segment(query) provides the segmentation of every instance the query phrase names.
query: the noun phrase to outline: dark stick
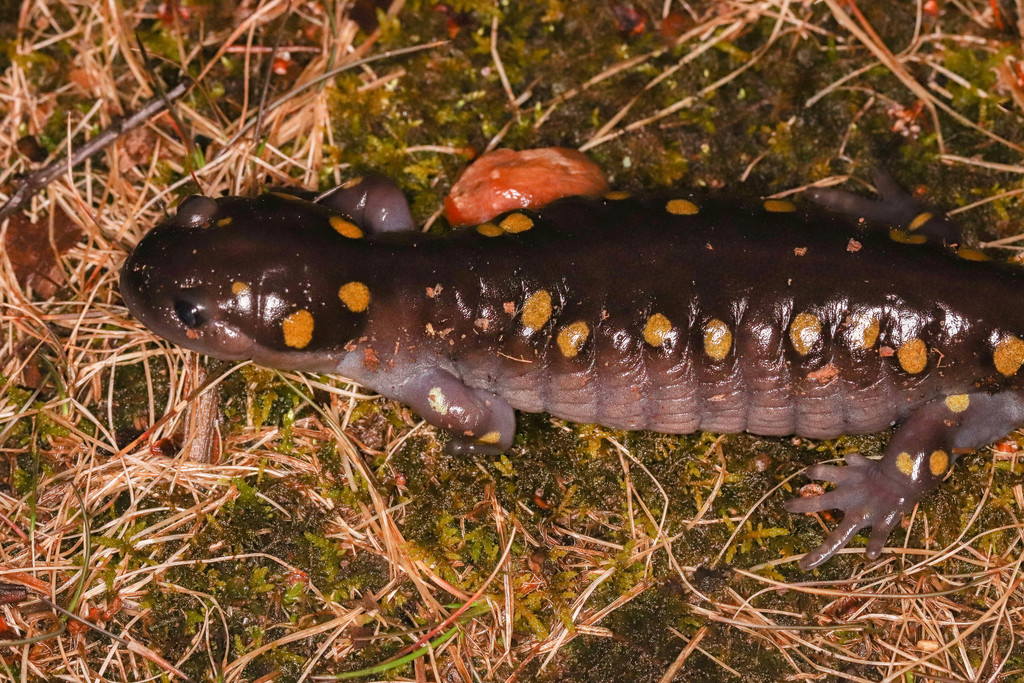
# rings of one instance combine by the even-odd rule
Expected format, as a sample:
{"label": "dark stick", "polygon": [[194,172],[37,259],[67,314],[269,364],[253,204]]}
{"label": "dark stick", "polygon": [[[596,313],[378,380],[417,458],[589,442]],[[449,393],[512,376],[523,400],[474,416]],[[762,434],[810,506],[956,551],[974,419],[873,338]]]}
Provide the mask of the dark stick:
{"label": "dark stick", "polygon": [[108,630],[77,615],[45,598],[40,598],[21,607],[24,612],[36,612],[39,607],[51,609],[63,615],[68,618],[81,624],[120,644],[130,651],[138,654],[179,677],[188,683],[193,682],[190,678],[168,661],[149,648],[131,639],[119,637]]}
{"label": "dark stick", "polygon": [[0,604],[9,604],[22,602],[27,599],[28,592],[24,586],[4,582],[0,584]]}
{"label": "dark stick", "polygon": [[[180,83],[164,95],[160,95],[148,101],[141,109],[125,118],[113,122],[109,127],[77,149],[68,161],[67,155],[63,155],[55,161],[25,177],[21,184],[0,209],[0,223],[27,203],[29,199],[65,172],[68,167],[72,168],[114,142],[118,137],[144,124],[148,119],[164,110],[173,101],[181,97],[191,85]],[[437,47],[450,41],[437,41],[427,44],[397,49],[357,60],[332,69],[313,80],[296,87],[265,107],[262,103],[257,117],[250,119],[228,142],[213,159],[219,158],[241,137],[254,127],[259,118],[275,110],[291,98],[312,87],[316,86],[345,71],[361,65]]]}
{"label": "dark stick", "polygon": [[191,85],[183,82],[175,86],[164,95],[158,96],[145,103],[142,108],[124,118],[116,120],[107,128],[75,150],[69,159],[66,153],[46,166],[27,175],[5,204],[0,209],[0,221],[4,220],[25,205],[33,196],[67,171],[111,144],[124,134],[144,124],[151,118],[167,108],[168,103],[181,97]]}
{"label": "dark stick", "polygon": [[[168,96],[161,79],[153,79],[152,83],[159,97],[164,99],[168,113],[178,133],[186,147],[190,163],[195,159],[195,145],[191,135],[187,131],[172,104],[172,98]],[[135,35],[138,47],[142,56],[146,72],[152,74],[156,74],[156,68],[153,63],[138,30]],[[175,9],[173,15],[176,25],[178,19],[177,10]]]}
{"label": "dark stick", "polygon": [[289,0],[289,3],[284,14],[284,18],[281,23],[281,30],[279,30],[267,66],[265,75],[253,133],[254,143],[258,146],[263,114],[270,88],[270,83],[274,68],[274,62],[284,35],[284,26],[291,14],[292,8],[292,2]]}

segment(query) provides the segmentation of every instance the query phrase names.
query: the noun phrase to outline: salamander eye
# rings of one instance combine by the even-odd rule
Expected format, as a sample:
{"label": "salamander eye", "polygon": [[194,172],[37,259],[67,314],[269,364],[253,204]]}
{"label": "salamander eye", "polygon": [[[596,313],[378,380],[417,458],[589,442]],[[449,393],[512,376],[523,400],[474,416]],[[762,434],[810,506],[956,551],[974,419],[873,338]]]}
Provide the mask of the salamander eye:
{"label": "salamander eye", "polygon": [[210,224],[217,213],[217,203],[214,199],[201,195],[192,195],[184,200],[178,207],[174,223],[182,227],[198,228]]}
{"label": "salamander eye", "polygon": [[174,306],[175,313],[181,322],[187,327],[191,329],[196,329],[205,323],[206,319],[203,308],[199,305],[190,301],[180,299],[175,301]]}

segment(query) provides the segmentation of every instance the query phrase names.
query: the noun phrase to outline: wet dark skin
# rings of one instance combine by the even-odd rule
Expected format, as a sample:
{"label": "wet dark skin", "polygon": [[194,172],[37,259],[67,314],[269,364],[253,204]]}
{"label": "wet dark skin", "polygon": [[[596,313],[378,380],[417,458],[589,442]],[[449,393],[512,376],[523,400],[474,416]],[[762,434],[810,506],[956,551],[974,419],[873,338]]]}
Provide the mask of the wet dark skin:
{"label": "wet dark skin", "polygon": [[811,197],[835,210],[888,224],[877,228],[781,201],[750,204],[682,193],[633,198],[614,193],[601,201],[567,197],[537,211],[511,212],[477,227],[438,237],[417,232],[400,191],[376,176],[309,201],[273,192],[252,199],[192,197],[142,240],[123,266],[120,289],[131,312],[157,334],[190,349],[228,360],[250,359],[271,367],[338,373],[408,405],[450,434],[450,451],[492,454],[508,449],[515,432],[514,408],[617,428],[682,433],[700,430],[825,438],[899,426],[881,461],[850,454],[845,467],[815,465],[807,476],[838,484],[825,495],[788,501],[792,513],[843,509],[844,519],[823,544],[799,562],[806,570],[827,560],[863,528],[872,527],[866,555],[876,558],[895,524],[948,473],[959,453],[985,445],[1024,423],[1024,390],[1018,373],[1024,360],[1024,313],[1015,296],[1024,289],[1024,270],[981,260],[982,254],[956,247],[957,232],[882,178],[880,201],[822,189]]}

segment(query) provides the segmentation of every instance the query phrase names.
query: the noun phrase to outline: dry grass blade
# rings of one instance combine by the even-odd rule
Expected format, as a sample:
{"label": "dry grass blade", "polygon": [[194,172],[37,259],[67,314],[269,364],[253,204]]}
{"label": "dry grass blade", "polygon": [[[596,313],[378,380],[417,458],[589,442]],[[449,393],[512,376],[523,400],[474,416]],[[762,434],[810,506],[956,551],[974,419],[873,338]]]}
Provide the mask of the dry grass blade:
{"label": "dry grass blade", "polygon": [[945,145],[935,109],[940,109],[956,121],[1019,153],[1024,152],[1024,147],[990,131],[964,116],[931,93],[914,78],[900,61],[896,59],[863,18],[855,4],[850,5],[857,14],[861,24],[857,25],[835,0],[825,0],[837,21],[874,53],[887,68],[932,111],[932,118],[936,121],[935,129],[939,139],[939,146],[942,153],[946,152]]}

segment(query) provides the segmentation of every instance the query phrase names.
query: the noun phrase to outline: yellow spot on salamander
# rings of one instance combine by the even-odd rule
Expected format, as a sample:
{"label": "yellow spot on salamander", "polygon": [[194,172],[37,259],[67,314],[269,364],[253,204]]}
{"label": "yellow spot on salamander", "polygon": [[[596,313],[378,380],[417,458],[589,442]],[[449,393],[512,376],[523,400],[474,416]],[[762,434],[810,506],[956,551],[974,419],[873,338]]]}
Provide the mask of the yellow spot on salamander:
{"label": "yellow spot on salamander", "polygon": [[945,404],[950,411],[954,413],[962,413],[970,406],[970,397],[965,394],[958,394],[956,395],[951,395],[946,397]]}
{"label": "yellow spot on salamander", "polygon": [[523,326],[532,332],[541,328],[550,318],[552,311],[551,295],[545,290],[538,290],[529,296],[526,300],[524,304],[521,318]]}
{"label": "yellow spot on salamander", "polygon": [[1014,375],[1024,363],[1024,341],[1012,335],[1002,340],[995,349],[993,359],[997,371],[1006,376]]}
{"label": "yellow spot on salamander", "polygon": [[282,322],[282,328],[285,342],[287,346],[294,348],[302,349],[308,345],[312,339],[314,324],[314,320],[312,314],[306,310],[299,310],[286,317]]}
{"label": "yellow spot on salamander", "polygon": [[630,194],[628,192],[620,191],[610,191],[604,195],[604,199],[615,201],[623,200],[629,198]]}
{"label": "yellow spot on salamander", "polygon": [[500,441],[501,437],[500,433],[497,431],[490,431],[480,437],[477,441],[484,444],[496,444]]}
{"label": "yellow spot on salamander", "polygon": [[247,294],[251,291],[249,287],[245,282],[237,281],[232,284],[231,290],[233,295],[238,296]]}
{"label": "yellow spot on salamander", "polygon": [[706,354],[714,360],[722,360],[727,357],[731,348],[732,339],[732,335],[726,323],[718,319],[712,319],[705,325],[704,332],[704,349]]}
{"label": "yellow spot on salamander", "polygon": [[229,225],[233,222],[233,218],[230,216],[217,220],[216,225],[219,227],[225,227]]}
{"label": "yellow spot on salamander", "polygon": [[498,226],[491,222],[487,222],[475,227],[478,233],[487,237],[496,237],[504,234],[504,231]]}
{"label": "yellow spot on salamander", "polygon": [[667,212],[676,215],[695,215],[699,213],[699,207],[694,203],[688,200],[682,199],[672,199],[667,202],[665,208]]}
{"label": "yellow spot on salamander", "polygon": [[921,339],[913,338],[903,343],[897,350],[897,358],[902,368],[907,372],[911,374],[917,374],[924,370],[927,364],[927,348],[925,344]]}
{"label": "yellow spot on salamander", "polygon": [[428,393],[428,404],[433,411],[439,415],[447,415],[449,408],[446,398],[441,387],[432,387]]}
{"label": "yellow spot on salamander", "polygon": [[671,323],[667,317],[660,313],[655,313],[649,317],[645,326],[643,334],[644,339],[650,346],[659,347],[663,345],[671,331],[672,327]]}
{"label": "yellow spot on salamander", "polygon": [[932,452],[929,458],[929,468],[933,476],[937,477],[943,475],[948,468],[949,460],[948,454],[942,450],[937,450]]}
{"label": "yellow spot on salamander", "polygon": [[933,214],[929,212],[922,212],[915,217],[910,223],[907,228],[908,232],[913,232],[921,228],[925,224],[933,218]]}
{"label": "yellow spot on salamander", "polygon": [[991,257],[980,251],[975,249],[964,247],[962,247],[957,250],[957,254],[961,259],[973,261],[990,261]]}
{"label": "yellow spot on salamander", "polygon": [[560,331],[556,340],[559,348],[563,355],[568,358],[572,358],[576,356],[586,342],[589,335],[589,327],[584,321],[577,321],[567,326]]}
{"label": "yellow spot on salamander", "polygon": [[906,476],[910,476],[913,472],[914,465],[913,460],[909,453],[905,452],[901,452],[897,457],[896,464],[897,469]]}
{"label": "yellow spot on salamander", "polygon": [[797,209],[791,201],[770,199],[763,202],[763,208],[767,211],[773,213],[786,213],[793,212]]}
{"label": "yellow spot on salamander", "polygon": [[329,217],[329,224],[340,234],[345,237],[352,239],[358,239],[363,237],[364,233],[360,227],[348,220],[340,216],[333,215]]}
{"label": "yellow spot on salamander", "polygon": [[821,338],[822,326],[820,320],[814,315],[807,313],[799,313],[792,322],[790,330],[790,339],[795,350],[802,356],[807,355],[811,351]]}
{"label": "yellow spot on salamander", "polygon": [[344,305],[352,312],[359,313],[366,310],[370,301],[370,292],[368,287],[364,283],[356,281],[352,281],[341,286],[339,290],[339,297]]}
{"label": "yellow spot on salamander", "polygon": [[914,245],[924,244],[927,240],[927,236],[920,234],[912,235],[905,231],[897,229],[890,229],[889,234],[890,240],[900,243]]}
{"label": "yellow spot on salamander", "polygon": [[880,324],[877,317],[864,315],[859,317],[854,324],[853,333],[853,339],[856,347],[864,350],[872,348],[876,342],[878,338],[880,330]]}
{"label": "yellow spot on salamander", "polygon": [[513,234],[523,232],[531,229],[534,225],[533,220],[524,214],[518,213],[514,213],[507,216],[501,221],[500,226],[504,231]]}

